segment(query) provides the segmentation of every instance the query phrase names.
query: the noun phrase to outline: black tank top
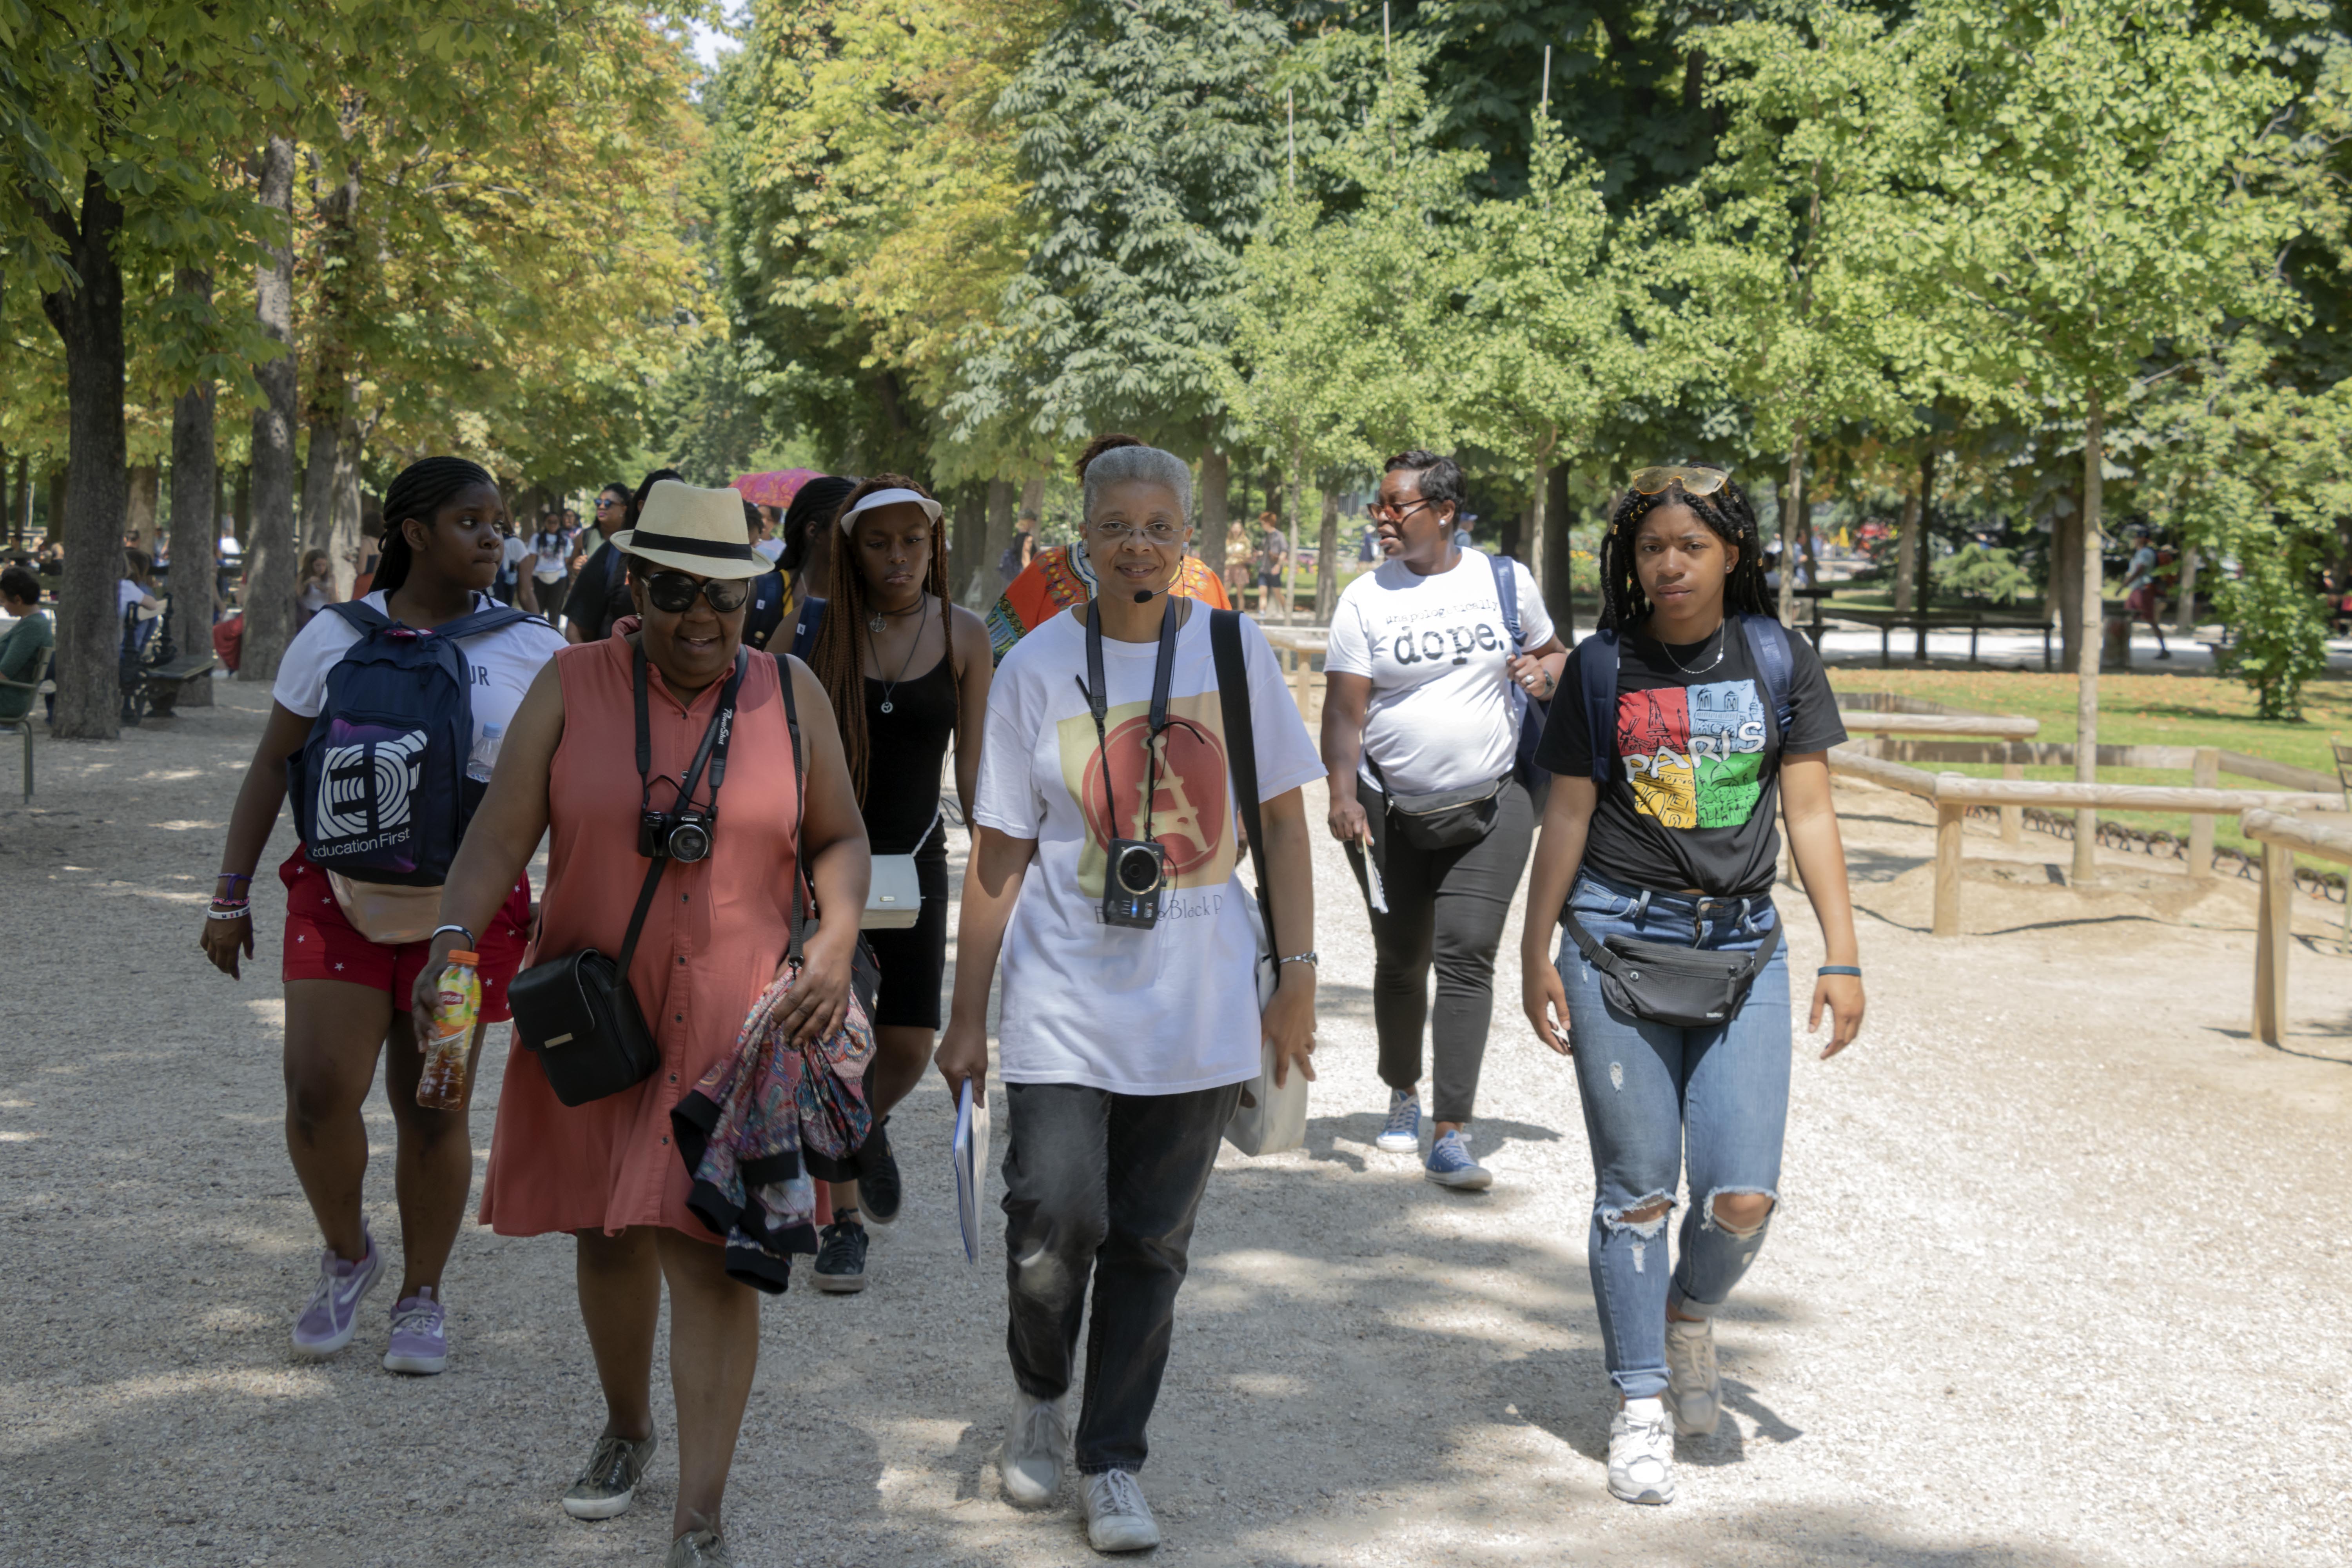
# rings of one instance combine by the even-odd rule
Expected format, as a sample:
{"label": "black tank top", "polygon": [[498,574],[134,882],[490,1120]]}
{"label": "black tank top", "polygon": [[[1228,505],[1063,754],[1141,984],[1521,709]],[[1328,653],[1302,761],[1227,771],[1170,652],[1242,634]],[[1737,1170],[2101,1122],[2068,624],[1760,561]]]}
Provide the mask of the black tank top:
{"label": "black tank top", "polygon": [[[951,648],[927,673],[892,686],[870,676],[864,681],[868,746],[867,789],[862,815],[874,854],[907,854],[920,848],[916,840],[939,812],[942,763],[958,720]],[[881,711],[887,689],[891,711]]]}

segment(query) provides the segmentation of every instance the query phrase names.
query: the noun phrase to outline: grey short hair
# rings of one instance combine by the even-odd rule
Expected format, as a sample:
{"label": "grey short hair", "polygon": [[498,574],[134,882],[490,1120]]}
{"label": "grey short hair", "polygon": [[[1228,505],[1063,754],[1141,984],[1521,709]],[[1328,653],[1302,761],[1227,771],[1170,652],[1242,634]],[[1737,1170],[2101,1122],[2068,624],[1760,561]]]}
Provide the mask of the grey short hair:
{"label": "grey short hair", "polygon": [[1087,467],[1083,480],[1083,506],[1086,519],[1093,520],[1102,490],[1109,485],[1138,480],[1164,485],[1176,496],[1181,519],[1189,526],[1192,519],[1192,476],[1189,464],[1170,452],[1143,445],[1111,448],[1097,455]]}

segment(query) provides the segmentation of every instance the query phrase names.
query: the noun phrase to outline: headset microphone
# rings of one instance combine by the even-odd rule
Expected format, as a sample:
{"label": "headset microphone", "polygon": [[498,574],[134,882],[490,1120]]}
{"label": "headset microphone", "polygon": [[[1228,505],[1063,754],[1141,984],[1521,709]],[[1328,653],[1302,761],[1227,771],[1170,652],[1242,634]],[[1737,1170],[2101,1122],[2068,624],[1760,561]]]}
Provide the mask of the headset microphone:
{"label": "headset microphone", "polygon": [[1134,603],[1140,605],[1148,604],[1152,598],[1171,591],[1172,584],[1169,588],[1154,591],[1139,590],[1134,595]]}

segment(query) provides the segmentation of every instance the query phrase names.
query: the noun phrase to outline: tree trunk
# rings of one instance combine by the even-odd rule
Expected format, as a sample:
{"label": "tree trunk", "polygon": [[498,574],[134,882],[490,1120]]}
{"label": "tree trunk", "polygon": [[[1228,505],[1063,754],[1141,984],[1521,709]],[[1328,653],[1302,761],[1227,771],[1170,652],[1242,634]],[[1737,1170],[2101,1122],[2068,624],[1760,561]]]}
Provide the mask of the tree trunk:
{"label": "tree trunk", "polygon": [[2050,597],[2059,623],[2060,668],[2063,673],[2077,673],[2082,642],[2080,577],[2081,509],[2079,503],[2069,514],[2052,520]]}
{"label": "tree trunk", "polygon": [[355,224],[361,178],[355,160],[343,179],[315,203],[320,233],[315,249],[318,271],[317,305],[310,329],[311,363],[309,405],[303,416],[309,431],[308,464],[303,489],[300,532],[301,550],[328,549],[339,597],[346,597],[356,569],[342,559],[333,542],[339,468],[347,448],[357,446],[352,429],[355,356],[352,342],[359,289],[355,268],[359,257]]}
{"label": "tree trunk", "polygon": [[992,586],[999,593],[1011,580],[998,570],[1012,544],[1017,492],[1010,480],[992,479],[987,486],[986,535],[983,546],[981,576],[984,586]]}
{"label": "tree trunk", "polygon": [[1803,510],[1802,466],[1805,425],[1800,420],[1790,448],[1785,503],[1780,527],[1780,562],[1777,616],[1785,625],[1794,625],[1795,589],[1800,549],[1798,521]]}
{"label": "tree trunk", "polygon": [[127,491],[124,532],[152,558],[158,553],[161,476],[157,465],[146,464],[131,468],[126,475]]}
{"label": "tree trunk", "polygon": [[330,534],[325,547],[330,551],[337,598],[347,600],[352,596],[362,551],[360,477],[362,435],[357,419],[347,417],[341,426],[331,481]]}
{"label": "tree trunk", "polygon": [[63,245],[62,258],[79,280],[42,297],[41,306],[64,348],[68,403],[68,457],[61,510],[65,558],[56,628],[58,682],[52,732],[59,738],[113,740],[120,727],[118,584],[124,565],[121,537],[126,504],[123,289],[114,245],[124,215],[95,167],[86,176],[79,216],[51,208],[42,215]]}
{"label": "tree trunk", "polygon": [[249,542],[252,531],[251,514],[253,466],[249,461],[237,466],[233,517],[236,536],[242,552]]}
{"label": "tree trunk", "polygon": [[2176,635],[2184,637],[2193,637],[2196,632],[2195,598],[2200,555],[2196,545],[2184,546],[2179,563],[2178,599],[2176,609]]}
{"label": "tree trunk", "polygon": [[[168,586],[175,641],[181,654],[208,654],[217,583],[215,504],[217,489],[214,382],[207,380],[194,384],[174,401],[171,468],[171,574]],[[179,291],[209,301],[210,274],[184,268],[176,279]],[[210,680],[186,682],[179,700],[182,707],[213,705]]]}
{"label": "tree trunk", "polygon": [[1573,576],[1570,531],[1572,514],[1569,495],[1567,465],[1562,464],[1550,467],[1546,485],[1546,524],[1543,536],[1541,584],[1546,608],[1563,643],[1572,642],[1574,617],[1572,603]]}
{"label": "tree trunk", "polygon": [[1339,552],[1338,495],[1327,490],[1322,496],[1315,601],[1316,620],[1327,626],[1330,624],[1338,595],[1337,574]]}
{"label": "tree trunk", "polygon": [[272,683],[294,627],[297,557],[293,482],[297,388],[291,320],[292,260],[290,218],[294,151],[291,142],[272,136],[258,164],[259,203],[272,213],[273,232],[255,273],[256,308],[260,331],[284,350],[278,356],[257,363],[255,374],[264,399],[253,415],[249,495],[239,508],[245,533],[247,578],[238,679],[249,682]]}
{"label": "tree trunk", "polygon": [[1529,531],[1528,524],[1528,510],[1523,508],[1520,513],[1506,515],[1498,523],[1498,552],[1517,559],[1523,558]]}
{"label": "tree trunk", "polygon": [[1230,524],[1231,500],[1230,489],[1231,474],[1229,455],[1220,449],[1206,449],[1202,458],[1200,522],[1195,552],[1213,576],[1223,578],[1226,564],[1226,543]]}
{"label": "tree trunk", "polygon": [[1893,594],[1893,607],[1897,614],[1906,614],[1913,608],[1917,569],[1922,508],[1920,491],[1915,488],[1906,491],[1896,542],[1895,571]]}
{"label": "tree trunk", "polygon": [[1284,606],[1284,626],[1290,626],[1296,623],[1296,588],[1298,556],[1298,522],[1304,486],[1303,457],[1294,449],[1285,511],[1287,547],[1278,574],[1278,588]]}
{"label": "tree trunk", "polygon": [[1528,531],[1526,554],[1520,559],[1534,579],[1539,593],[1544,592],[1549,580],[1549,545],[1548,523],[1549,514],[1549,464],[1538,458],[1529,494],[1527,512]]}
{"label": "tree trunk", "polygon": [[[2078,783],[2096,783],[2099,653],[2104,641],[2102,535],[2103,486],[2103,403],[2095,383],[2090,389],[2086,405],[2084,485],[2079,564],[2081,643],[2079,651],[2075,776]],[[2072,880],[2077,887],[2089,884],[2095,877],[2097,811],[2086,807],[2076,811]]]}
{"label": "tree trunk", "polygon": [[1042,526],[1042,508],[1046,480],[1044,475],[1032,475],[1024,484],[1021,493],[1021,513]]}
{"label": "tree trunk", "polygon": [[950,568],[956,580],[954,600],[983,616],[993,599],[984,592],[992,562],[983,561],[987,519],[987,486],[971,483],[955,491]]}

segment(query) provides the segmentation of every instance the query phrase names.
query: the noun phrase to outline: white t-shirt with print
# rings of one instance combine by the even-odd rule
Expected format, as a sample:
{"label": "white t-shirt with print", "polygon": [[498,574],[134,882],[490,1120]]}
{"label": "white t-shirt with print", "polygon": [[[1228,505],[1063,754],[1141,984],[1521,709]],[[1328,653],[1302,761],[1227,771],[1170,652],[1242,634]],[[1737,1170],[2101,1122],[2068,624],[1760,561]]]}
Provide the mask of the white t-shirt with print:
{"label": "white t-shirt with print", "polygon": [[[532,680],[566,640],[543,619],[532,616],[499,630],[460,639],[473,677],[470,696],[473,733],[467,771],[484,779],[494,766],[503,737]],[[300,717],[315,718],[323,706],[329,671],[362,637],[340,614],[321,613],[299,632],[283,656],[272,693],[273,700]],[[378,590],[360,602],[388,616],[385,593]],[[487,595],[476,595],[476,609],[503,607]]]}
{"label": "white t-shirt with print", "polygon": [[[1108,837],[1140,837],[1150,706],[1158,644],[1103,643],[1111,784],[1120,796],[1116,835],[1109,833],[1101,752],[1081,681],[1087,667],[1085,629],[1065,611],[1043,624],[1008,651],[992,681],[973,816],[981,825],[1037,844],[1003,942],[999,1056],[1005,1082],[1079,1084],[1116,1092],[1155,1095],[1195,1091],[1246,1080],[1260,1069],[1261,1035],[1255,981],[1256,931],[1248,908],[1255,880],[1238,840],[1207,616],[1195,608],[1178,636],[1150,828],[1168,851],[1171,875],[1157,926],[1147,930],[1108,925],[1099,921]],[[1264,634],[1246,619],[1242,628],[1261,799],[1273,799],[1325,773]]]}
{"label": "white t-shirt with print", "polygon": [[[1421,577],[1394,558],[1354,580],[1339,598],[1328,639],[1325,670],[1368,677],[1372,683],[1363,739],[1362,779],[1378,786],[1369,763],[1376,760],[1391,794],[1415,795],[1465,788],[1498,778],[1513,765],[1517,734],[1507,662],[1515,651],[1505,623],[1490,556],[1472,548],[1449,571]],[[1531,649],[1549,641],[1555,628],[1529,572],[1513,560],[1507,565],[1516,577],[1521,648]]]}

